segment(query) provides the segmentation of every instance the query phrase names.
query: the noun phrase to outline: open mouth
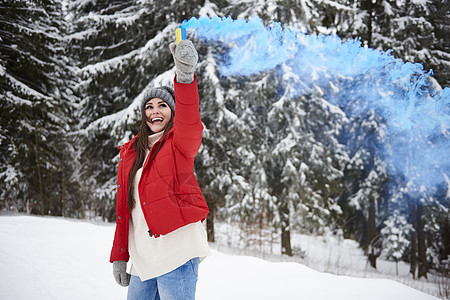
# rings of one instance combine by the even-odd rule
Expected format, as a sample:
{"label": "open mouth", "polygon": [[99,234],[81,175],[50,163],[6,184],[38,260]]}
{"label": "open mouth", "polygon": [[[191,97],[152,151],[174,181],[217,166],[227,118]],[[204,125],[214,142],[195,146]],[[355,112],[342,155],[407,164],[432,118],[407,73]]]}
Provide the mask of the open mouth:
{"label": "open mouth", "polygon": [[152,118],[151,121],[152,124],[159,124],[163,122],[163,118],[159,117],[154,117],[156,118]]}

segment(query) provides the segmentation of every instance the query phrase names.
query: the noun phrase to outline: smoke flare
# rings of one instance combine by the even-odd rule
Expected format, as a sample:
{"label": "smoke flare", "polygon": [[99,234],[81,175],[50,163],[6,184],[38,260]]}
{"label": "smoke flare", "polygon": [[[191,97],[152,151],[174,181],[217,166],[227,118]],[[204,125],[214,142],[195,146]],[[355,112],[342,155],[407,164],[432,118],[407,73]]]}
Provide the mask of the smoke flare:
{"label": "smoke flare", "polygon": [[447,181],[450,176],[450,88],[441,89],[431,77],[433,72],[426,72],[421,64],[405,62],[392,56],[389,51],[385,52],[363,47],[358,39],[343,41],[336,35],[327,36],[307,34],[296,28],[290,27],[283,28],[280,23],[274,22],[265,27],[261,19],[255,17],[248,20],[216,17],[202,17],[184,21],[182,26],[190,30],[194,30],[194,34],[207,42],[220,42],[230,48],[223,63],[219,67],[219,71],[222,76],[246,76],[273,69],[277,67],[285,72],[297,87],[297,97],[319,87],[325,91],[326,100],[340,107],[347,115],[361,115],[372,110],[385,121],[387,132],[387,141],[390,145],[390,151],[386,151],[382,145],[379,149],[392,166],[391,175],[403,175],[408,181],[423,187],[432,188]]}

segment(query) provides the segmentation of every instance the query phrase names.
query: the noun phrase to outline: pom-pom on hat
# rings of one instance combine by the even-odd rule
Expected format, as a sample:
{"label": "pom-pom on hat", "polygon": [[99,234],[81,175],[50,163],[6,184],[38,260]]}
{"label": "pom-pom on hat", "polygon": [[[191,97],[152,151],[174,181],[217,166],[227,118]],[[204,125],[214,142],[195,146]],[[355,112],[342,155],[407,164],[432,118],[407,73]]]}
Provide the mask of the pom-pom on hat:
{"label": "pom-pom on hat", "polygon": [[171,88],[167,86],[160,86],[162,87],[153,88],[145,93],[141,104],[141,113],[143,113],[146,102],[152,99],[153,98],[159,98],[165,101],[174,113],[175,111],[175,99],[174,90]]}

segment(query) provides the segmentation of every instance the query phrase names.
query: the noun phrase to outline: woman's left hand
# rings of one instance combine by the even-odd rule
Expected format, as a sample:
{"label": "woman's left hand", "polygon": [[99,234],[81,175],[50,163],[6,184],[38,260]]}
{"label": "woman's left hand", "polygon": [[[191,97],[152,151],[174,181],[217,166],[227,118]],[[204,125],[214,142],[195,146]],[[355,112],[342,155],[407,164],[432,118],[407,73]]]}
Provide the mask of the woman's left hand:
{"label": "woman's left hand", "polygon": [[173,43],[169,45],[171,53],[172,53],[174,60],[176,66],[177,82],[182,83],[192,83],[194,79],[194,73],[198,60],[198,54],[193,44],[190,40],[183,40],[178,43],[179,44]]}

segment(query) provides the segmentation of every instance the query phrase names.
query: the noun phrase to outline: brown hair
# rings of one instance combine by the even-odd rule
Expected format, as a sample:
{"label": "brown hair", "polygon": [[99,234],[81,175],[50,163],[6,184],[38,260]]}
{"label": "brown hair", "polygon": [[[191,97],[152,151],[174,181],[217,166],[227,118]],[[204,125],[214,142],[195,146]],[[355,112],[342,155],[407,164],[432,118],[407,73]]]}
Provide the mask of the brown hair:
{"label": "brown hair", "polygon": [[[147,118],[145,115],[145,111],[142,111],[142,121],[140,127],[140,133],[133,143],[133,147],[135,148],[136,152],[136,156],[128,178],[128,204],[130,212],[135,206],[135,200],[133,197],[133,193],[134,187],[133,183],[137,172],[142,166],[146,157],[145,153],[148,148],[150,150],[149,146],[148,137],[149,135],[154,134],[150,129],[147,124]],[[167,132],[173,127],[174,112],[172,110],[171,114],[171,118],[164,129],[164,132],[162,137],[161,142],[158,147],[153,153],[149,160],[149,164],[153,160],[161,148],[165,140]]]}

